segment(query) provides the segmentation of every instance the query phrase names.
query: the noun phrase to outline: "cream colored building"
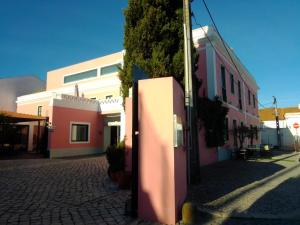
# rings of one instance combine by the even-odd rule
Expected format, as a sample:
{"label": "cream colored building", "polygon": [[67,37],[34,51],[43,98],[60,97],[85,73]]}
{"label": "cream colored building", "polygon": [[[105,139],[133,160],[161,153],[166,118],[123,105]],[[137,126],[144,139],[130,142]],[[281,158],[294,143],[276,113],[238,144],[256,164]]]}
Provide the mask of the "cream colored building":
{"label": "cream colored building", "polygon": [[[38,93],[20,96],[17,99],[17,112],[44,116],[49,118],[49,126],[51,127],[53,118],[52,111],[53,105],[56,99],[60,99],[64,96],[77,96],[79,101],[69,100],[69,107],[76,109],[83,108],[84,101],[80,100],[83,98],[96,100],[98,103],[98,111],[103,117],[103,134],[104,140],[101,149],[105,150],[108,145],[115,144],[124,138],[125,132],[125,118],[123,106],[123,100],[120,92],[121,82],[118,76],[119,69],[123,64],[124,50],[116,53],[108,55],[80,63],[53,70],[47,73],[46,90]],[[29,137],[29,150],[32,150],[32,143],[30,146],[30,141],[33,135],[32,128]],[[37,124],[31,124],[33,128]]]}

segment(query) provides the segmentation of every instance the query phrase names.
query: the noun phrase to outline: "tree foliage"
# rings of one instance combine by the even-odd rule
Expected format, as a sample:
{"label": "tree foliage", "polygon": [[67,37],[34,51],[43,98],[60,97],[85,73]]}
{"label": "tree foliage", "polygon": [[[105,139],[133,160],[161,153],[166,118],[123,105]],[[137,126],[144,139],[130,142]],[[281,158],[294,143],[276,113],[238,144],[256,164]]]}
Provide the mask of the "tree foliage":
{"label": "tree foliage", "polygon": [[0,148],[1,148],[3,144],[11,143],[13,144],[15,140],[16,128],[16,127],[13,122],[11,118],[4,113],[0,113]]}
{"label": "tree foliage", "polygon": [[249,127],[242,124],[240,125],[242,126],[238,126],[234,132],[237,137],[238,137],[240,144],[240,149],[244,148],[244,142],[246,138],[249,138],[251,146],[253,143],[254,137],[257,141],[258,137],[258,128],[257,126],[253,126]]}
{"label": "tree foliage", "polygon": [[199,97],[198,102],[198,115],[201,120],[202,121],[205,128],[205,137],[206,143],[208,147],[214,147],[221,146],[225,144],[225,134],[226,130],[225,119],[228,112],[228,108],[224,106],[223,107],[222,101],[219,100],[219,97],[217,97],[213,100],[211,100],[205,97]]}
{"label": "tree foliage", "polygon": [[120,77],[122,84],[122,93],[123,97],[128,96],[128,91],[132,84],[132,65],[134,64],[138,66],[149,75],[150,78],[158,77],[173,76],[179,83],[183,84],[184,70],[183,34],[183,26],[182,1],[176,0],[128,0],[128,7],[125,11],[125,25],[124,46],[126,51],[124,59],[124,66],[120,73]]}

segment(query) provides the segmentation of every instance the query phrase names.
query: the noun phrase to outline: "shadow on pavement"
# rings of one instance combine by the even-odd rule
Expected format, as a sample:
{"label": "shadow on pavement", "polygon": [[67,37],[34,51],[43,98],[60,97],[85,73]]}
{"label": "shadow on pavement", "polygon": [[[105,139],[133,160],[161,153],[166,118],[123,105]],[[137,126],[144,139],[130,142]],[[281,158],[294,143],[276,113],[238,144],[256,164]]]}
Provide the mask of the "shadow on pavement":
{"label": "shadow on pavement", "polygon": [[299,219],[298,224],[300,224],[300,197],[299,193],[300,183],[300,177],[299,172],[285,181],[266,193],[254,203],[248,211],[255,212],[264,213],[268,213],[278,217],[286,217],[292,219]]}
{"label": "shadow on pavement", "polygon": [[38,153],[33,152],[33,153],[21,151],[0,151],[0,160],[7,160],[24,159],[36,159],[45,158],[44,154]]}
{"label": "shadow on pavement", "polygon": [[226,161],[207,166],[201,167],[201,181],[199,185],[194,185],[189,188],[189,199],[196,200],[198,204],[204,204],[215,200],[241,187],[243,187],[249,184],[263,179],[270,176],[285,168],[281,166],[274,163],[266,162],[243,161],[235,160],[229,160],[231,161]]}
{"label": "shadow on pavement", "polygon": [[299,221],[294,220],[280,219],[265,219],[245,218],[233,218],[229,216],[228,218],[218,218],[210,215],[208,214],[202,213],[198,215],[197,223],[196,221],[195,225],[254,225],[252,224],[259,225],[299,225]]}
{"label": "shadow on pavement", "polygon": [[[206,210],[199,212],[197,224],[232,225],[238,224],[244,225],[248,224],[265,225],[270,224],[275,225],[290,224],[288,225],[300,224],[300,198],[299,193],[300,181],[300,177],[297,164],[298,156],[294,154],[284,155],[288,153],[276,151],[272,158],[267,161],[252,161],[226,161],[203,167],[201,171],[201,183],[195,186],[191,186],[189,190],[189,199],[201,207],[218,199],[218,203],[207,211]],[[248,196],[248,193],[256,193],[255,189],[265,186],[272,187],[259,198],[245,211],[241,213],[233,209],[233,211],[225,209],[228,213],[214,213],[214,209],[221,207],[225,207],[241,197]],[[283,163],[285,160],[288,164]],[[243,199],[247,200],[247,197]]]}

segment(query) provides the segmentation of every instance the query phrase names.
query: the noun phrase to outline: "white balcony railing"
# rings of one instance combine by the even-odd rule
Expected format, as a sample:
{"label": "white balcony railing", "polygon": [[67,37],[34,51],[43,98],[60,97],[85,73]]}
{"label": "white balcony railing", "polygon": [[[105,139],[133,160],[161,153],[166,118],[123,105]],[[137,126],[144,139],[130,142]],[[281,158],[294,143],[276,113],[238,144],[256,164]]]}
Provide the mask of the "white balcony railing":
{"label": "white balcony railing", "polygon": [[112,97],[114,98],[103,99],[99,100],[100,110],[101,113],[108,113],[115,112],[119,112],[123,110],[123,98],[121,97]]}

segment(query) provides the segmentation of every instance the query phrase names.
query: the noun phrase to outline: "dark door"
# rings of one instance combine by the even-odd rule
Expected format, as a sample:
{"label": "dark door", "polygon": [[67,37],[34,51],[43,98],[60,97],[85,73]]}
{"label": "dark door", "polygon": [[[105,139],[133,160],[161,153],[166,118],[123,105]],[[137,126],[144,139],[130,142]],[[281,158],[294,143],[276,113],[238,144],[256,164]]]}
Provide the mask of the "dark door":
{"label": "dark door", "polygon": [[110,127],[111,129],[111,139],[110,137],[111,142],[110,145],[117,145],[118,141],[118,126],[112,126]]}
{"label": "dark door", "polygon": [[20,126],[21,130],[20,128],[20,138],[21,150],[26,151],[28,150],[28,142],[29,130],[29,126],[27,125],[23,125],[25,126]]}

